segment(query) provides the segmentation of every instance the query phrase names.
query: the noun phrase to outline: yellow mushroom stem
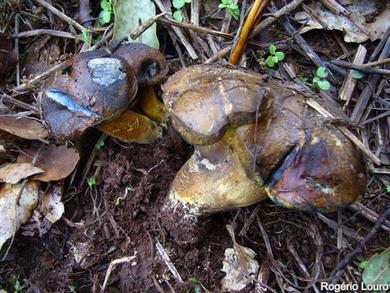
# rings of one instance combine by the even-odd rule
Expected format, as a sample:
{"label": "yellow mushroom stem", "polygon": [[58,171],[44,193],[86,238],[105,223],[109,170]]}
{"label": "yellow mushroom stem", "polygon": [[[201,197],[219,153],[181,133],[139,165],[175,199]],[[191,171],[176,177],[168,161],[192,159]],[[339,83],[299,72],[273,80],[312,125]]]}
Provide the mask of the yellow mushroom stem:
{"label": "yellow mushroom stem", "polygon": [[267,198],[260,176],[253,169],[253,162],[244,145],[233,129],[228,128],[221,140],[213,145],[205,146],[196,146],[194,153],[181,169],[173,181],[169,196],[169,204],[172,205],[182,204],[190,210],[193,215],[204,213],[214,212],[246,206],[253,204]]}
{"label": "yellow mushroom stem", "polygon": [[127,143],[131,143],[148,144],[153,142],[157,139],[161,137],[161,131],[158,125],[147,117],[139,113],[127,110],[119,116],[108,121],[104,122],[98,126],[98,129],[104,133],[115,138]]}
{"label": "yellow mushroom stem", "polygon": [[165,108],[163,104],[159,99],[153,87],[154,86],[145,86],[140,88],[139,88],[136,99],[139,101],[142,111],[150,118],[154,121],[159,124],[165,121]]}

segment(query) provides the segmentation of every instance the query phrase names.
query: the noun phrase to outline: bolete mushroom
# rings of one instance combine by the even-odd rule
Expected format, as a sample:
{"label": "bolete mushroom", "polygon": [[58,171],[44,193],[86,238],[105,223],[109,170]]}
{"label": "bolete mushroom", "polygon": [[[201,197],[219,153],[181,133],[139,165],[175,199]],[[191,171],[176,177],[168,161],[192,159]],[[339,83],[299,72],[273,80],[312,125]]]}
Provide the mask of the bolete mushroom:
{"label": "bolete mushroom", "polygon": [[[45,119],[53,136],[61,140],[78,137],[86,128],[104,123],[99,129],[111,136],[111,130],[115,132],[114,137],[126,141],[145,143],[150,142],[159,136],[158,127],[156,123],[139,113],[128,111],[127,108],[134,99],[139,85],[143,86],[159,82],[167,72],[167,65],[162,55],[159,51],[142,44],[111,44],[109,49],[118,48],[112,53],[102,50],[82,53],[74,56],[70,61],[69,69],[57,75],[45,92],[42,107]],[[139,121],[143,123],[129,125],[131,121]],[[120,114],[126,111],[126,115],[120,121]],[[125,130],[117,129],[123,125],[127,126]],[[139,133],[142,137],[136,137],[134,133]],[[115,118],[112,124],[108,121]],[[151,132],[146,134],[140,130]],[[133,134],[128,132],[135,130]]]}
{"label": "bolete mushroom", "polygon": [[256,73],[228,65],[198,65],[183,69],[172,76],[163,87],[164,91],[163,99],[174,126],[186,141],[194,146],[195,152],[178,173],[172,184],[164,209],[173,213],[181,212],[183,221],[187,221],[189,217],[193,219],[205,214],[249,205],[264,199],[267,194],[276,202],[284,206],[307,210],[314,209],[332,209],[352,203],[364,190],[366,182],[365,168],[361,154],[347,138],[333,125],[305,105],[305,97],[290,85],[280,82],[266,80]]}

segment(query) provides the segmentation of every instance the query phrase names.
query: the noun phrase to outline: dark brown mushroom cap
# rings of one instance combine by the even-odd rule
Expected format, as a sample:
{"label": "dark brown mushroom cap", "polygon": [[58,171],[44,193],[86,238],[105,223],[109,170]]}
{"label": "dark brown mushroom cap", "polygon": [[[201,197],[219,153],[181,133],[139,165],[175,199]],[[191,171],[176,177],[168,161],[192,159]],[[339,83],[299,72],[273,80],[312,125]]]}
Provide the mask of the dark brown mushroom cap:
{"label": "dark brown mushroom cap", "polygon": [[227,126],[237,127],[246,124],[255,122],[256,118],[256,114],[264,96],[268,95],[269,91],[265,83],[258,74],[231,66],[211,65],[198,65],[183,69],[170,77],[163,87],[164,92],[163,99],[167,110],[171,115],[174,126],[188,143],[196,145],[208,145],[217,142],[222,136]]}
{"label": "dark brown mushroom cap", "polygon": [[88,52],[82,53],[73,57],[71,66],[68,72],[57,76],[47,89],[42,104],[43,113],[46,121],[53,135],[60,139],[71,138],[79,135],[87,128],[112,117],[124,111],[134,98],[137,91],[137,82],[134,72],[125,60],[119,57],[108,56],[106,52],[100,51],[95,52]]}
{"label": "dark brown mushroom cap", "polygon": [[[152,85],[157,84],[165,77],[168,72],[168,67],[165,59],[163,55],[159,50],[152,48],[145,44],[141,43],[126,43],[119,46],[113,54],[115,56],[119,56],[126,60],[131,67],[132,67],[136,74],[139,85]],[[115,42],[110,46],[116,46]]]}
{"label": "dark brown mushroom cap", "polygon": [[276,175],[275,182],[271,182],[270,196],[275,202],[287,207],[292,207],[304,210],[333,210],[337,208],[349,205],[362,195],[366,187],[367,181],[366,172],[362,155],[354,146],[350,140],[338,130],[332,127],[317,127],[312,130],[306,132],[303,143],[290,153],[282,167],[279,174]]}

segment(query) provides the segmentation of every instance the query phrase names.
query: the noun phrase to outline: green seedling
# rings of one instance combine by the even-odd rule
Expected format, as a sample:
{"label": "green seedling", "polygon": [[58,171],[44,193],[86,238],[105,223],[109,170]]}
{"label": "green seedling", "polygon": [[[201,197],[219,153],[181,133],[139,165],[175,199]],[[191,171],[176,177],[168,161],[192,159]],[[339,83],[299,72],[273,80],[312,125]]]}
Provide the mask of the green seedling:
{"label": "green seedling", "polygon": [[390,185],[387,185],[386,188],[386,192],[389,193],[390,193]]}
{"label": "green seedling", "polygon": [[240,16],[240,10],[238,5],[233,2],[233,0],[221,0],[221,2],[218,7],[221,9],[225,9],[235,20],[238,20]]}
{"label": "green seedling", "polygon": [[277,48],[274,44],[270,45],[269,50],[270,56],[266,59],[266,63],[268,67],[272,68],[276,65],[281,61],[285,59],[285,55],[283,52],[279,51],[277,51]]}
{"label": "green seedling", "polygon": [[359,266],[361,269],[365,269],[367,267],[368,261],[362,261],[359,265]]}
{"label": "green seedling", "polygon": [[98,150],[99,150],[103,148],[105,144],[105,139],[100,139],[102,140],[97,140],[99,141],[95,144],[95,148]]}
{"label": "green seedling", "polygon": [[16,279],[14,286],[14,293],[22,293],[24,288],[24,286],[20,284],[21,283],[17,280]]}
{"label": "green seedling", "polygon": [[187,280],[190,282],[192,288],[193,289],[189,291],[192,293],[201,293],[202,291],[199,280],[198,279],[194,277],[191,277]]}
{"label": "green seedling", "polygon": [[352,73],[352,78],[358,80],[362,78],[363,77],[363,73],[359,71],[353,70]]}
{"label": "green seedling", "polygon": [[88,186],[91,187],[95,185],[96,185],[96,179],[92,177],[90,178],[88,178],[87,181]]}
{"label": "green seedling", "polygon": [[70,292],[74,293],[78,292],[75,290],[77,289],[76,285],[72,284],[68,285],[68,288]]}
{"label": "green seedling", "polygon": [[84,43],[89,47],[93,46],[92,45],[92,39],[90,35],[88,30],[83,28],[82,33],[80,36]]}
{"label": "green seedling", "polygon": [[181,11],[181,10],[185,5],[186,4],[191,3],[192,0],[173,0],[172,5],[175,9],[178,9],[172,15],[175,20],[180,22],[183,21],[183,15]]}
{"label": "green seedling", "polygon": [[100,25],[104,25],[110,23],[112,14],[113,14],[113,10],[111,0],[103,0],[100,2],[100,6],[102,10],[99,15],[99,19],[98,22]]}
{"label": "green seedling", "polygon": [[319,67],[316,72],[316,76],[313,78],[312,85],[313,88],[323,91],[326,91],[330,89],[330,84],[328,80],[325,78],[328,76],[328,72],[326,68],[324,67]]}

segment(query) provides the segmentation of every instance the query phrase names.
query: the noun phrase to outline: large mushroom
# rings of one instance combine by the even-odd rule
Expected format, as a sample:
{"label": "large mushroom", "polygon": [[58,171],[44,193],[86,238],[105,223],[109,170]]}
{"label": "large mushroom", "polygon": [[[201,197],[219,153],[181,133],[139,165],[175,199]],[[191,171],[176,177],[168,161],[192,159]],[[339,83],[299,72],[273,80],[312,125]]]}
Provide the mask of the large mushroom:
{"label": "large mushroom", "polygon": [[[194,145],[194,153],[178,173],[172,184],[164,210],[173,215],[179,228],[182,221],[188,222],[189,217],[195,223],[200,216],[213,212],[250,205],[266,198],[267,193],[275,202],[284,206],[307,210],[316,209],[327,210],[350,204],[364,191],[366,181],[365,168],[361,154],[347,138],[335,127],[305,105],[305,97],[287,84],[266,80],[256,73],[226,65],[198,65],[183,69],[172,76],[164,86],[163,101],[176,129],[188,143]],[[182,238],[178,241],[189,242],[195,240]]]}
{"label": "large mushroom", "polygon": [[[156,123],[140,113],[129,111],[128,107],[135,98],[139,86],[147,86],[158,82],[167,74],[167,65],[161,53],[157,50],[142,44],[134,43],[119,45],[114,43],[109,46],[108,50],[102,50],[82,53],[74,56],[70,61],[70,67],[56,76],[46,89],[42,105],[43,114],[53,136],[60,140],[70,139],[78,137],[89,127],[99,125],[99,129],[114,137],[127,142],[148,143],[159,137],[160,131]],[[150,99],[154,104],[158,103],[157,97],[145,97],[150,105]],[[144,107],[147,112],[149,107]]]}

